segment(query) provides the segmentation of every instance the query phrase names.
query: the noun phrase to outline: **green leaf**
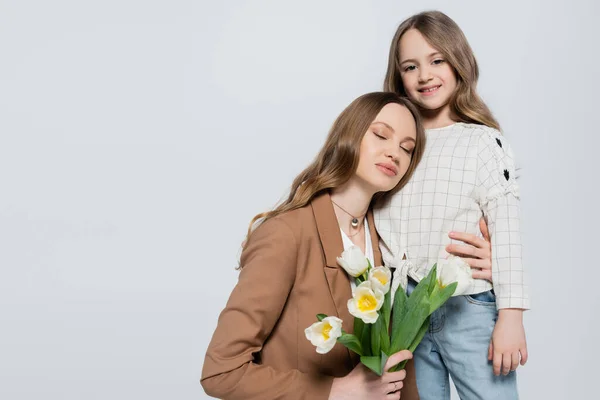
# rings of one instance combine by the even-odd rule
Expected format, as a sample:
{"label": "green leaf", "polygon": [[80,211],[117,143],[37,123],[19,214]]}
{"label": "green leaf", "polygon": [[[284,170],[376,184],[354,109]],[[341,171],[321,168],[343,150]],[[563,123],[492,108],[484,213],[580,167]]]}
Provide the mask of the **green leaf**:
{"label": "green leaf", "polygon": [[364,324],[363,332],[362,333],[361,340],[360,340],[363,350],[363,355],[366,356],[370,356],[372,355],[371,350],[371,330],[373,325],[371,324]]}
{"label": "green leaf", "polygon": [[386,294],[384,298],[384,304],[383,304],[381,313],[384,318],[386,332],[389,333],[390,329],[391,306],[391,287]]}
{"label": "green leaf", "polygon": [[393,307],[391,313],[391,337],[393,342],[395,337],[397,337],[400,326],[402,321],[404,317],[405,309],[407,298],[405,291],[400,284],[395,293]]}
{"label": "green leaf", "polygon": [[413,301],[420,302],[420,296],[427,295],[428,298],[430,293],[429,290],[432,282],[433,274],[435,274],[435,270],[433,268],[428,275],[423,279],[419,282],[409,297],[408,302],[411,302],[410,298],[417,298]]}
{"label": "green leaf", "polygon": [[393,353],[408,348],[416,336],[424,321],[429,316],[430,304],[428,290],[429,284],[428,278],[423,279],[417,286],[406,301],[404,315],[398,323],[398,328],[395,333],[393,332],[390,352]]}
{"label": "green leaf", "polygon": [[422,340],[428,330],[430,323],[430,317],[427,317],[423,324],[419,330],[415,338],[409,347],[408,351],[414,352],[418,345]]}
{"label": "green leaf", "polygon": [[448,300],[454,293],[458,284],[457,282],[453,282],[453,283],[440,290],[436,284],[436,288],[430,297],[430,314],[436,310]]}
{"label": "green leaf", "polygon": [[[420,342],[421,342],[429,327],[430,317],[428,316],[420,328],[415,338],[409,347],[408,350],[414,353],[415,350]],[[408,360],[406,360],[389,369],[389,372],[395,372],[400,370],[405,367]]]}
{"label": "green leaf", "polygon": [[382,317],[383,316],[379,315],[377,321],[372,325],[371,330],[371,352],[373,355],[380,354],[381,350],[381,333],[383,326],[384,322]]}
{"label": "green leaf", "polygon": [[317,314],[317,316],[316,316],[319,322],[320,322],[325,318],[328,316],[324,314]]}
{"label": "green leaf", "polygon": [[353,331],[354,335],[358,338],[362,338],[362,335],[364,328],[365,325],[362,319],[354,317],[354,324]]}
{"label": "green leaf", "polygon": [[382,329],[380,332],[381,340],[380,338],[381,345],[380,345],[382,353],[388,354],[389,356],[390,344],[390,339],[389,334],[387,330]]}
{"label": "green leaf", "polygon": [[363,364],[374,372],[379,376],[383,375],[382,374],[381,356],[361,356],[360,359],[361,363]]}
{"label": "green leaf", "polygon": [[387,361],[389,357],[386,353],[382,352],[381,355],[381,367],[382,373],[385,372],[384,368]]}
{"label": "green leaf", "polygon": [[428,275],[429,281],[428,291],[429,295],[431,295],[437,285],[437,264],[438,263],[434,264]]}
{"label": "green leaf", "polygon": [[359,340],[355,335],[351,334],[344,334],[338,338],[336,342],[340,343],[355,353],[362,356],[363,355],[363,351],[362,346]]}

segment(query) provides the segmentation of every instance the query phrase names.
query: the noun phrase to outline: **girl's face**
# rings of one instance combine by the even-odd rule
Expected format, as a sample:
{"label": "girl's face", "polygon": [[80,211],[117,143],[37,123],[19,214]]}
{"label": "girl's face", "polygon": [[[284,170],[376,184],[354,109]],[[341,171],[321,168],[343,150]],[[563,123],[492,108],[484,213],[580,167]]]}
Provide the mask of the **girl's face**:
{"label": "girl's face", "polygon": [[360,148],[360,155],[355,177],[361,184],[365,185],[375,193],[391,190],[398,184],[408,169],[416,143],[416,123],[410,111],[402,105],[394,103],[390,103],[382,108],[363,137]]}
{"label": "girl's face", "polygon": [[457,80],[454,70],[438,50],[432,47],[418,30],[410,29],[403,34],[399,43],[400,61],[400,75],[407,95],[412,101],[425,110],[432,110],[448,111],[450,99],[457,87]]}

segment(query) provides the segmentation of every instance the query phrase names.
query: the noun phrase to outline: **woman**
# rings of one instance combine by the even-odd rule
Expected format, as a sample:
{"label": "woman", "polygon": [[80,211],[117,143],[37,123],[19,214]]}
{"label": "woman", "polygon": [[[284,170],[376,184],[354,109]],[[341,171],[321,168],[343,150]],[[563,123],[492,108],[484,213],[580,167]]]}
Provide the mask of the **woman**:
{"label": "woman", "polygon": [[[347,309],[347,302],[351,295],[351,281],[335,260],[344,250],[343,235],[372,259],[375,265],[381,265],[381,256],[370,208],[373,198],[400,187],[405,183],[421,157],[423,146],[423,130],[415,108],[405,100],[392,93],[370,93],[357,99],[344,110],[335,122],[322,149],[313,163],[295,179],[288,199],[274,210],[257,216],[253,221],[262,220],[261,224],[249,235],[241,257],[241,270],[239,279],[222,314],[207,353],[203,370],[202,384],[207,394],[225,399],[340,399],[344,398],[397,399],[403,386],[403,399],[417,399],[413,375],[404,383],[405,371],[385,374],[380,378],[358,363],[358,358],[340,344],[324,356],[319,354],[304,336],[304,329],[313,323],[318,312],[339,316],[344,322],[344,329],[351,333],[353,320]],[[391,358],[388,367],[412,356],[405,350]]]}

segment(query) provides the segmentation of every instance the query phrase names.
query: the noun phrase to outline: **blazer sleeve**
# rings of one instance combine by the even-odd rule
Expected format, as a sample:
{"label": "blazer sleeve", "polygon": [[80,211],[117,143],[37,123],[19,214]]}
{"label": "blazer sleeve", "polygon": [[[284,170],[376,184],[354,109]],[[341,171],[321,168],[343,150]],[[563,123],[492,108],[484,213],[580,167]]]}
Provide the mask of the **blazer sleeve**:
{"label": "blazer sleeve", "polygon": [[253,232],[241,256],[241,270],[238,282],[232,292],[225,308],[221,314],[204,360],[201,383],[206,393],[211,396],[227,400],[302,399],[328,399],[334,377],[319,375],[308,375],[297,370],[281,371],[254,362],[254,353],[258,353],[276,325],[296,278],[297,258],[298,246],[293,232],[285,222],[278,217],[265,222]]}

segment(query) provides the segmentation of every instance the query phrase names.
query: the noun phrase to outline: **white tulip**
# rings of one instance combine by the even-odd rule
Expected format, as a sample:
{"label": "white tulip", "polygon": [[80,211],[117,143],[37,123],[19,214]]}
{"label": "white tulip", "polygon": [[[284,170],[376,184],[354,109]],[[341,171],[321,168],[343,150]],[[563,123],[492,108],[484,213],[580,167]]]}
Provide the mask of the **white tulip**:
{"label": "white tulip", "polygon": [[305,329],[305,336],[316,348],[317,353],[322,354],[328,353],[334,346],[338,337],[342,336],[342,319],[331,316],[325,318],[321,321],[313,324],[309,327]]}
{"label": "white tulip", "polygon": [[438,285],[443,288],[454,282],[458,283],[453,296],[462,295],[471,285],[473,281],[471,267],[460,257],[451,255],[447,259],[441,260],[437,263],[437,269]]}
{"label": "white tulip", "polygon": [[392,274],[390,268],[383,266],[372,268],[369,272],[369,280],[373,289],[376,289],[380,291],[385,295],[389,291],[390,287]]}
{"label": "white tulip", "polygon": [[351,315],[361,319],[365,323],[372,324],[376,322],[379,315],[378,311],[382,306],[384,302],[384,295],[379,289],[373,289],[370,281],[365,281],[356,287],[353,294],[353,298],[348,301],[348,309]]}
{"label": "white tulip", "polygon": [[350,276],[357,277],[363,274],[368,267],[368,263],[367,259],[360,249],[360,248],[356,246],[352,246],[351,248],[342,252],[341,257],[337,257],[337,262]]}

